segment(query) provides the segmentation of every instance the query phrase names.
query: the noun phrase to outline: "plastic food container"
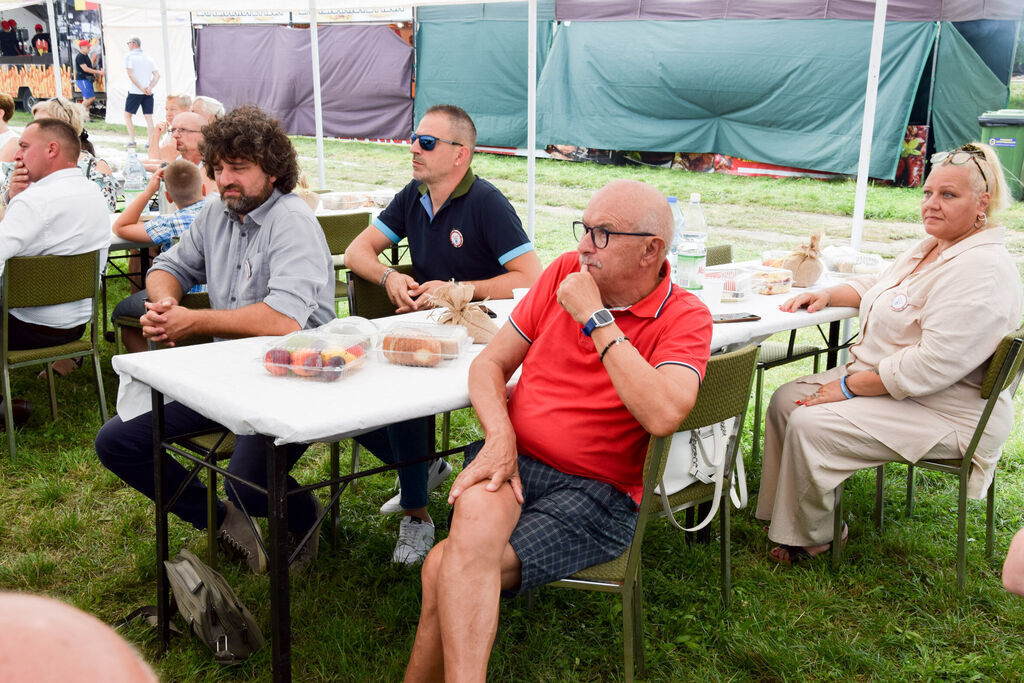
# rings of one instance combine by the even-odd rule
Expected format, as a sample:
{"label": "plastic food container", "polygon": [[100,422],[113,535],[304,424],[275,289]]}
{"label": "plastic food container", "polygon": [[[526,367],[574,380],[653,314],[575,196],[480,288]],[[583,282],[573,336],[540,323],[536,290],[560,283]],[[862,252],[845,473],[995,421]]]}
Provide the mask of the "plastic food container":
{"label": "plastic food container", "polygon": [[791,271],[787,269],[763,266],[752,271],[752,288],[758,295],[776,295],[790,292],[793,280]]}
{"label": "plastic food container", "polygon": [[289,376],[318,381],[331,382],[337,380],[365,364],[374,345],[374,327],[368,320],[352,318],[341,325],[336,321],[312,330],[303,330],[281,337],[265,347],[262,362],[265,369],[271,375],[284,377]]}
{"label": "plastic food container", "polygon": [[859,252],[848,246],[832,246],[822,250],[822,257],[829,272],[840,277],[851,277],[866,274],[880,273],[886,268],[886,262],[878,255]]}
{"label": "plastic food container", "polygon": [[761,261],[762,265],[775,268],[781,268],[785,259],[790,255],[791,251],[775,250],[768,250],[763,252]]}
{"label": "plastic food container", "polygon": [[746,301],[751,291],[751,272],[745,268],[730,265],[726,266],[715,266],[705,268],[704,277],[708,279],[722,278],[723,283],[721,299],[721,303],[732,303]]}
{"label": "plastic food container", "polygon": [[395,364],[416,367],[435,367],[445,362],[459,357],[472,342],[464,326],[456,325],[443,325],[435,323],[408,323],[397,323],[382,332],[379,345],[379,355],[384,361]]}

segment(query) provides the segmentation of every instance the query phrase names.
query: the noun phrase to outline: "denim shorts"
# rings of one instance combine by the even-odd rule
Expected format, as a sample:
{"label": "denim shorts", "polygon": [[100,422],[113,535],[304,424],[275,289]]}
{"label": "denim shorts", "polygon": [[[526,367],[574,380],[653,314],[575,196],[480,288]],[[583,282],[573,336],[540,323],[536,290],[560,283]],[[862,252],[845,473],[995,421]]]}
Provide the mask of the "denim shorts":
{"label": "denim shorts", "polygon": [[[531,457],[519,454],[518,467],[525,499],[520,518],[509,541],[522,564],[521,583],[516,590],[502,592],[503,597],[512,597],[523,591],[548,584],[591,566],[616,559],[632,542],[638,513],[636,504],[631,497],[607,483],[561,472]],[[482,441],[467,446],[464,463],[468,466],[482,445]]]}
{"label": "denim shorts", "polygon": [[83,79],[77,79],[75,82],[81,92],[83,99],[90,99],[95,97],[94,87],[91,81]]}

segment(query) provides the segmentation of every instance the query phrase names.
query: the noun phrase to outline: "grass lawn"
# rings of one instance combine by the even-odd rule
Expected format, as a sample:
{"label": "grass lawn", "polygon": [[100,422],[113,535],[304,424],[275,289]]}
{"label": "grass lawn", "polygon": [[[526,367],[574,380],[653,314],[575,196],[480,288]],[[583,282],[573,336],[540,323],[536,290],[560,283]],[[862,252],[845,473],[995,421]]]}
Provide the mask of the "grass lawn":
{"label": "grass lawn", "polygon": [[[967,590],[961,595],[955,588],[955,494],[950,479],[919,474],[917,507],[912,520],[901,515],[905,470],[892,466],[886,500],[890,514],[882,534],[872,531],[873,474],[855,475],[844,491],[851,531],[843,565],[834,572],[824,560],[791,570],[767,561],[767,537],[752,514],[758,488],[759,464],[747,464],[752,503],[733,515],[733,608],[724,613],[718,600],[718,544],[692,545],[662,520],[653,523],[644,546],[645,640],[651,680],[934,679],[1018,679],[1024,663],[1019,644],[1024,602],[1002,590],[998,569],[1012,534],[1024,524],[1024,434],[1018,427],[1010,439],[998,472],[996,563],[984,562],[983,504],[970,502]],[[0,589],[38,592],[64,599],[110,623],[154,598],[153,505],[102,469],[91,444],[100,422],[89,370],[85,368],[58,382],[60,420],[48,422],[45,384],[30,369],[14,373],[13,395],[29,397],[38,409],[18,438],[18,460],[0,455]],[[391,495],[392,476],[368,479],[342,499],[343,520],[337,549],[324,542],[311,574],[292,579],[292,647],[294,680],[375,681],[400,679],[410,650],[419,609],[418,571],[390,565],[398,517],[380,518],[376,508]],[[817,227],[838,243],[848,238],[854,188],[852,181],[768,180],[545,161],[538,162],[537,248],[544,263],[573,246],[570,227],[596,189],[616,177],[640,178],[673,195],[702,192],[714,243],[731,241],[739,258],[753,257],[766,246],[792,246]],[[622,678],[619,604],[605,595],[542,589],[530,611],[524,601],[505,602],[491,664],[492,680],[601,681]],[[270,680],[270,647],[235,668],[219,668],[193,637],[178,638],[160,659],[152,633],[137,624],[124,631],[166,681]],[[402,147],[327,141],[328,185],[334,189],[400,187],[409,179],[408,151]],[[918,219],[919,190],[872,186],[868,192],[867,249],[894,254],[923,234]],[[498,184],[525,216],[525,161],[480,154],[473,164],[478,174]],[[242,565],[224,562],[221,570],[265,627],[269,624],[268,581],[248,574]],[[317,444],[294,471],[301,482],[327,477],[327,447]],[[1004,216],[1015,258],[1024,262],[1024,205],[1017,205]],[[205,537],[173,520],[170,546],[205,553]],[[475,416],[468,408],[455,414],[453,441],[464,442],[480,436]],[[769,389],[811,370],[808,362],[774,370],[765,378]],[[313,141],[296,139],[304,170],[315,177]],[[118,386],[109,364],[114,345],[105,345],[103,361],[108,397],[115,398]],[[441,490],[431,497],[431,514],[440,521],[448,514]],[[118,282],[111,297],[114,302],[127,291]]]}

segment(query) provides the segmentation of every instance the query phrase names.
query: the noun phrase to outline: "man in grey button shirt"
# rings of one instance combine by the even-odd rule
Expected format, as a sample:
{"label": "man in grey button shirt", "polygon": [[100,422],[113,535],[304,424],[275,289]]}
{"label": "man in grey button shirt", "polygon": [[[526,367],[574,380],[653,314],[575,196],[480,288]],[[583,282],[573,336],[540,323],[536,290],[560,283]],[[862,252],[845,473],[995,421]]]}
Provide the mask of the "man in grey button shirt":
{"label": "man in grey button shirt", "polygon": [[[147,276],[148,310],[141,320],[145,337],[171,345],[195,335],[212,336],[219,339],[282,334],[323,324],[334,318],[333,264],[322,230],[307,204],[292,192],[299,174],[295,150],[279,123],[255,107],[242,107],[204,128],[203,159],[208,174],[216,180],[221,197],[211,197],[177,245],[158,256]],[[149,413],[125,422],[116,416],[100,429],[95,447],[102,463],[129,484],[152,499],[155,493],[151,417]],[[256,573],[266,570],[266,559],[257,542],[258,531],[242,511],[261,516],[267,515],[266,495],[244,485],[228,485],[228,498],[218,504],[218,535],[223,544],[243,556]],[[266,487],[266,436],[236,436],[236,447],[227,470],[259,485]],[[171,508],[174,513],[200,530],[206,527],[206,489],[194,478]],[[290,536],[301,539],[316,522],[321,507],[311,493],[290,497],[287,512]],[[175,402],[165,409],[165,426],[168,437],[217,426],[211,420]],[[196,310],[178,305],[183,293],[199,283],[208,285],[211,309]],[[187,479],[187,472],[180,464],[170,463],[165,479],[168,498]],[[288,446],[288,467],[293,466],[307,447],[303,443]],[[315,556],[317,534],[296,561],[305,565]],[[290,477],[288,487],[299,487]]]}

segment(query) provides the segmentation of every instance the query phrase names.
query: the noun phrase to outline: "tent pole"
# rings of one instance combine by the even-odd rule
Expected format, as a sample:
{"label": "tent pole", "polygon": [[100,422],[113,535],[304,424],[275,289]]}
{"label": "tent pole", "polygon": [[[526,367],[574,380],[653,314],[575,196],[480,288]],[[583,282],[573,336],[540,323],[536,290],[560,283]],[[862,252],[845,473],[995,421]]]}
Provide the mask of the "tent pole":
{"label": "tent pole", "polygon": [[172,71],[171,52],[169,42],[168,15],[167,15],[166,0],[160,0],[160,7],[164,48],[164,59],[166,74],[166,90],[169,95],[174,93]]}
{"label": "tent pole", "polygon": [[887,6],[887,0],[876,0],[868,70],[864,112],[859,159],[851,239],[851,247],[859,250],[861,246],[870,160],[879,76]]}
{"label": "tent pole", "polygon": [[528,97],[527,168],[528,175],[527,184],[527,235],[532,241],[535,233],[536,134],[536,108],[537,36],[537,0],[528,0],[528,69],[527,92]]}
{"label": "tent pole", "polygon": [[[857,250],[861,249],[870,160],[879,76],[887,7],[887,0],[876,0],[868,72],[855,198],[855,202],[851,235],[851,246]],[[850,335],[850,320],[845,320],[842,327],[842,340],[848,339]],[[841,355],[840,363],[847,363],[847,352],[845,348]]]}
{"label": "tent pole", "polygon": [[310,0],[309,4],[310,22],[311,52],[314,98],[315,129],[318,167],[319,189],[326,189],[322,111],[320,67],[317,14],[317,0]]}
{"label": "tent pole", "polygon": [[[53,0],[47,0],[47,9],[49,33],[51,37],[50,53],[52,58],[55,87],[55,94],[59,97],[63,97],[62,83],[58,49],[59,41],[55,24]],[[74,93],[71,93],[72,98]]]}

